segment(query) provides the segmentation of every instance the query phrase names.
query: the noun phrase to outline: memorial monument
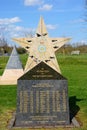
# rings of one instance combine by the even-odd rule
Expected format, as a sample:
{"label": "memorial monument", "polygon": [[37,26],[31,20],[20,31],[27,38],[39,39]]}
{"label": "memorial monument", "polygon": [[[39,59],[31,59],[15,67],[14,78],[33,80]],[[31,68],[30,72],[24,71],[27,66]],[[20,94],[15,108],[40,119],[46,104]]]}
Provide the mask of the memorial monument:
{"label": "memorial monument", "polygon": [[17,42],[28,51],[29,55],[27,63],[25,68],[25,72],[23,76],[22,76],[18,79],[17,96],[17,108],[15,118],[15,127],[39,127],[58,126],[63,125],[61,126],[69,125],[70,123],[69,109],[68,94],[68,88],[67,79],[62,76],[61,73],[55,54],[55,52],[67,42],[71,39],[69,38],[50,38],[48,35],[44,21],[42,17],[41,16],[40,21],[36,32],[36,36],[33,38],[14,38],[13,40]]}
{"label": "memorial monument", "polygon": [[57,59],[56,60],[55,52],[67,42],[71,39],[69,38],[50,38],[46,29],[46,27],[44,21],[42,17],[40,17],[40,21],[36,32],[36,36],[33,38],[14,38],[13,40],[18,43],[24,48],[28,51],[29,55],[27,63],[25,67],[25,72],[26,72],[30,70],[42,61],[49,66],[51,66],[51,68],[60,73],[61,73],[60,70]]}
{"label": "memorial monument", "polygon": [[24,73],[21,62],[19,58],[18,54],[15,47],[13,49],[10,57],[7,64],[3,74],[1,77],[0,82],[1,85],[6,85],[9,84],[7,85],[13,84],[17,84],[17,79],[24,74]]}

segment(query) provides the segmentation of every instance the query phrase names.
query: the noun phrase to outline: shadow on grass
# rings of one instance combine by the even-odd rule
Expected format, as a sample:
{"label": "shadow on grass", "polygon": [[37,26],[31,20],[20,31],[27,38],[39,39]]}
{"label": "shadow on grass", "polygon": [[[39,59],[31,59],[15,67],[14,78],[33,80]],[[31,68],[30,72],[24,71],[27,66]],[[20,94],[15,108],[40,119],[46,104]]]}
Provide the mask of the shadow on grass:
{"label": "shadow on grass", "polygon": [[77,99],[76,96],[73,96],[69,98],[69,102],[70,114],[70,121],[74,118],[72,117],[76,117],[75,116],[78,112],[80,109],[80,108],[76,103],[81,101],[85,99]]}

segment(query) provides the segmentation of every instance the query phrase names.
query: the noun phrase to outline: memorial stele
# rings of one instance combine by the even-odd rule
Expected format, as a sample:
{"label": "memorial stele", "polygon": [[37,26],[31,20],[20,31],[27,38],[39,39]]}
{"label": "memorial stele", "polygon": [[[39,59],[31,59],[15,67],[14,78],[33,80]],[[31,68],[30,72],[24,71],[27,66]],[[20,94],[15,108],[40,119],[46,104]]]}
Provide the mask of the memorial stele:
{"label": "memorial stele", "polygon": [[36,32],[36,36],[33,38],[13,38],[14,41],[18,43],[24,48],[28,51],[29,55],[25,68],[25,72],[29,71],[30,70],[38,64],[43,61],[46,64],[52,68],[56,71],[60,73],[61,73],[58,63],[57,58],[56,60],[55,52],[60,48],[67,42],[71,39],[69,38],[50,38],[47,31],[44,21],[42,17],[40,17],[40,21]]}
{"label": "memorial stele", "polygon": [[14,125],[16,127],[42,127],[57,126],[61,125],[65,126],[66,125],[70,125],[69,105],[68,98],[68,88],[67,79],[62,76],[60,70],[55,54],[55,52],[67,42],[71,39],[69,38],[50,38],[46,29],[43,18],[41,17],[40,16],[40,21],[36,32],[36,36],[33,38],[14,38],[13,40],[17,42],[24,48],[28,51],[29,55],[28,60],[26,64],[24,75],[23,75],[18,79],[17,96],[17,106]]}
{"label": "memorial stele", "polygon": [[17,79],[24,74],[23,68],[18,54],[15,47],[14,47],[11,54],[6,66],[2,76],[1,75],[0,81],[0,85],[6,85],[17,84]]}

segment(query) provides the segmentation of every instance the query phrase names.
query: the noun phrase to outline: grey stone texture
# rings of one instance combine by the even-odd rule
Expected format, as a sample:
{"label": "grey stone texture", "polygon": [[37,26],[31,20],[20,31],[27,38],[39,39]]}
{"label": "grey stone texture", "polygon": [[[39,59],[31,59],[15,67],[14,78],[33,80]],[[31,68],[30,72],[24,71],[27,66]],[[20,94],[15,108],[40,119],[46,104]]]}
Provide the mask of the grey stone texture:
{"label": "grey stone texture", "polygon": [[11,55],[6,66],[6,69],[23,69],[22,66],[22,65],[17,52],[15,46],[12,51]]}
{"label": "grey stone texture", "polygon": [[16,113],[15,126],[18,127],[24,127],[29,126],[27,127],[42,126],[42,127],[49,126],[68,125],[70,124],[69,110],[68,97],[68,90],[67,79],[65,78],[61,75],[46,64],[43,62],[41,62],[41,63],[25,74],[20,78],[18,79],[17,98],[17,108]]}

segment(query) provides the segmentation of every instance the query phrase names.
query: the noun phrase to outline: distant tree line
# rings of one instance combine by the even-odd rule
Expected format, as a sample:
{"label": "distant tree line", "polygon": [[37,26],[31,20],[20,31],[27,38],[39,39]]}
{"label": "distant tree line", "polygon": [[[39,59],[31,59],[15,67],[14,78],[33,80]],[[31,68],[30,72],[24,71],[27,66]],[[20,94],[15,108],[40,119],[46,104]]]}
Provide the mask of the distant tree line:
{"label": "distant tree line", "polygon": [[[4,38],[0,38],[0,55],[5,55],[6,54],[10,55],[10,54],[12,51],[13,47],[8,45],[8,43],[6,39]],[[19,54],[23,54],[27,52],[26,51],[25,49],[20,47],[16,47]]]}
{"label": "distant tree line", "polygon": [[[71,44],[67,44],[65,45],[58,50],[57,52],[63,54],[71,54],[72,51],[76,51],[79,50],[80,52],[80,54],[85,53],[87,53],[87,45],[86,44],[78,45],[78,46],[74,44],[76,46],[74,46]],[[6,54],[10,54],[12,51],[13,47],[8,45],[9,44],[4,44],[6,45],[0,46],[0,54],[4,55],[4,54],[8,53]],[[24,54],[28,52],[23,48],[21,47],[16,47],[17,51],[19,54]]]}
{"label": "distant tree line", "polygon": [[1,37],[0,40],[0,55],[3,55],[7,53],[11,53],[12,49],[13,48],[9,46],[6,39],[3,37]]}
{"label": "distant tree line", "polygon": [[[5,54],[10,55],[11,54],[13,47],[8,45],[3,45],[5,46],[0,46],[0,55],[7,55]],[[16,47],[17,51],[19,54],[23,54],[27,53],[25,49],[21,47]]]}
{"label": "distant tree line", "polygon": [[87,53],[87,46],[84,42],[84,44],[78,43],[79,44],[75,43],[73,44],[67,44],[62,47],[57,51],[58,53],[67,54],[71,54],[72,51],[78,51],[76,50],[80,51],[80,54],[85,53]]}
{"label": "distant tree line", "polygon": [[[81,54],[82,53],[87,53],[87,44],[83,43],[82,43],[78,42],[80,43],[76,43],[70,44],[72,43],[66,44],[57,51],[58,53],[67,54],[71,54],[72,51],[76,51],[79,50]],[[7,40],[3,37],[1,38],[0,39],[0,55],[9,54],[9,56],[12,51],[13,47],[8,45],[8,44]],[[20,47],[16,47],[19,54],[24,54],[28,52],[24,49],[25,48]]]}

